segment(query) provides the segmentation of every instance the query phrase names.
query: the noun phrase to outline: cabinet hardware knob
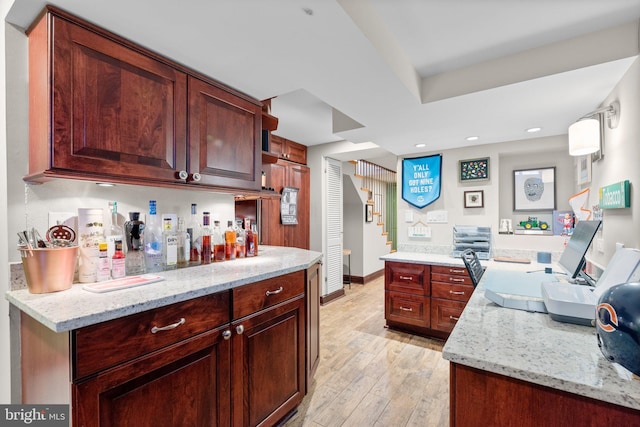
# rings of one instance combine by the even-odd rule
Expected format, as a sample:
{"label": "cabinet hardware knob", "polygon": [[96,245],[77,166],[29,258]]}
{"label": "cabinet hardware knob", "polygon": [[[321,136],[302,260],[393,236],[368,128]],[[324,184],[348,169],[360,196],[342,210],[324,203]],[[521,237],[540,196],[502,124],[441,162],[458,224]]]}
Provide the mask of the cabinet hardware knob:
{"label": "cabinet hardware knob", "polygon": [[152,327],[151,332],[152,333],[154,334],[161,331],[165,331],[174,329],[183,324],[186,322],[185,318],[181,318],[178,322],[162,327],[158,327],[156,326]]}
{"label": "cabinet hardware knob", "polygon": [[451,316],[450,314],[449,319],[451,320],[458,321],[459,319],[459,317]]}
{"label": "cabinet hardware knob", "polygon": [[412,281],[413,279],[413,277],[411,276],[404,276],[400,275],[399,278],[403,280],[407,280]]}
{"label": "cabinet hardware knob", "polygon": [[400,308],[399,306],[400,310],[405,311],[411,312],[414,310],[411,308],[406,308],[401,306]]}
{"label": "cabinet hardware knob", "polygon": [[231,334],[232,335],[230,330],[226,330],[222,333],[223,339],[228,340],[231,338]]}
{"label": "cabinet hardware knob", "polygon": [[465,292],[463,291],[458,292],[450,290],[449,293],[453,295],[465,295]]}
{"label": "cabinet hardware knob", "polygon": [[278,294],[283,291],[283,287],[281,285],[277,290],[273,291],[271,291],[267,290],[265,294],[267,295],[265,296],[275,295],[273,294]]}
{"label": "cabinet hardware knob", "polygon": [[243,334],[244,330],[244,326],[242,325],[238,325],[237,327],[236,325],[236,331],[238,335]]}
{"label": "cabinet hardware knob", "polygon": [[453,282],[464,282],[464,279],[450,278],[450,281]]}
{"label": "cabinet hardware knob", "polygon": [[194,172],[194,173],[190,175],[189,181],[199,182],[201,179],[201,174],[197,173],[199,172]]}
{"label": "cabinet hardware knob", "polygon": [[178,172],[178,178],[182,180],[187,180],[189,176],[188,172],[184,170],[182,170]]}

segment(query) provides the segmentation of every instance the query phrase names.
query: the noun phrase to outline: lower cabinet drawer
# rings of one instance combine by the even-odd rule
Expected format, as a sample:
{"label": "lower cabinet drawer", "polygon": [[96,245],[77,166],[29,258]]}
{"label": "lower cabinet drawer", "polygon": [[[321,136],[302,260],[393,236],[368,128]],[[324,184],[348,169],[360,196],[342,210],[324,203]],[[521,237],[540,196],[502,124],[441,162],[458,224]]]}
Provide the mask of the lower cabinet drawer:
{"label": "lower cabinet drawer", "polygon": [[229,290],[177,303],[79,329],[73,332],[72,341],[74,356],[74,367],[73,378],[77,379],[170,345],[230,322]]}
{"label": "lower cabinet drawer", "polygon": [[388,320],[417,326],[430,327],[430,298],[416,295],[387,291],[385,294],[385,318]]}
{"label": "lower cabinet drawer", "polygon": [[432,297],[465,302],[469,300],[474,290],[473,286],[461,284],[457,284],[438,282],[432,282],[431,287]]}
{"label": "lower cabinet drawer", "polygon": [[238,319],[284,301],[295,296],[303,294],[305,285],[304,270],[295,272],[232,289],[233,319]]}
{"label": "lower cabinet drawer", "polygon": [[408,293],[427,296],[430,294],[430,265],[395,262],[385,262],[385,290]]}
{"label": "lower cabinet drawer", "polygon": [[465,302],[446,300],[435,298],[431,298],[431,328],[437,330],[445,332],[451,332],[453,329],[457,321],[460,317],[466,305]]}

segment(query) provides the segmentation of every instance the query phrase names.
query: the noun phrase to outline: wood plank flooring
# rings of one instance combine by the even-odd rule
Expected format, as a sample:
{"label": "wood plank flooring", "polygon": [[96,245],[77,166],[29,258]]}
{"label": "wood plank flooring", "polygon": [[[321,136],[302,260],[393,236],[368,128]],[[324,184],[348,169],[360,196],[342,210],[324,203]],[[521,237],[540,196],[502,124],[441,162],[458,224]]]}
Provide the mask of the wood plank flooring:
{"label": "wood plank flooring", "polygon": [[295,415],[283,425],[287,427],[305,426],[314,427],[353,426],[361,427],[449,426],[449,362],[443,359],[441,353],[443,342],[394,331],[384,328],[384,277],[364,285],[351,284],[352,290],[345,286],[346,296],[320,308],[320,336],[321,360],[310,389]]}

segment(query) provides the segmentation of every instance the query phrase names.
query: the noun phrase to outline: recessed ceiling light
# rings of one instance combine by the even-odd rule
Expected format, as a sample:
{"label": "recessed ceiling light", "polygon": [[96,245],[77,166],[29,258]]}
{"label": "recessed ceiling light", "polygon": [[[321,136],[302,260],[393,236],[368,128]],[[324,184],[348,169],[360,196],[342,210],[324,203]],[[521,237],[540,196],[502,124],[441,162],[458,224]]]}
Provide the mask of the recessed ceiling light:
{"label": "recessed ceiling light", "polygon": [[474,141],[479,139],[479,137],[477,136],[470,136],[465,139],[468,141]]}
{"label": "recessed ceiling light", "polygon": [[419,143],[414,145],[416,146],[414,147],[418,148],[422,148],[426,146],[426,144],[424,143]]}
{"label": "recessed ceiling light", "polygon": [[533,133],[541,131],[543,129],[540,127],[534,127],[526,129],[526,132],[531,133]]}

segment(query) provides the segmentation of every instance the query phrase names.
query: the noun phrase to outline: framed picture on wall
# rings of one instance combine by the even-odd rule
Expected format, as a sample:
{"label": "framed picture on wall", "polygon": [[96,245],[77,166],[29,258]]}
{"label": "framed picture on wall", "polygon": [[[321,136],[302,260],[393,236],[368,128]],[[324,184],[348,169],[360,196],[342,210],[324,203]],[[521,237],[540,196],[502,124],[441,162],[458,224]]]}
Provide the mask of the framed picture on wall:
{"label": "framed picture on wall", "polygon": [[368,203],[366,204],[365,205],[365,221],[368,222],[373,222],[373,205]]}
{"label": "framed picture on wall", "polygon": [[521,170],[513,170],[514,211],[533,211],[554,210],[556,206],[555,183],[555,167]]}
{"label": "framed picture on wall", "polygon": [[576,158],[577,165],[577,184],[580,185],[590,183],[591,181],[592,158],[591,155],[583,155],[585,156],[580,156]]}
{"label": "framed picture on wall", "polygon": [[474,181],[481,181],[489,179],[489,158],[480,158],[482,159],[464,160],[459,161],[459,179],[461,182]]}
{"label": "framed picture on wall", "polygon": [[480,208],[484,207],[484,203],[483,190],[478,190],[474,191],[464,191],[464,208]]}

